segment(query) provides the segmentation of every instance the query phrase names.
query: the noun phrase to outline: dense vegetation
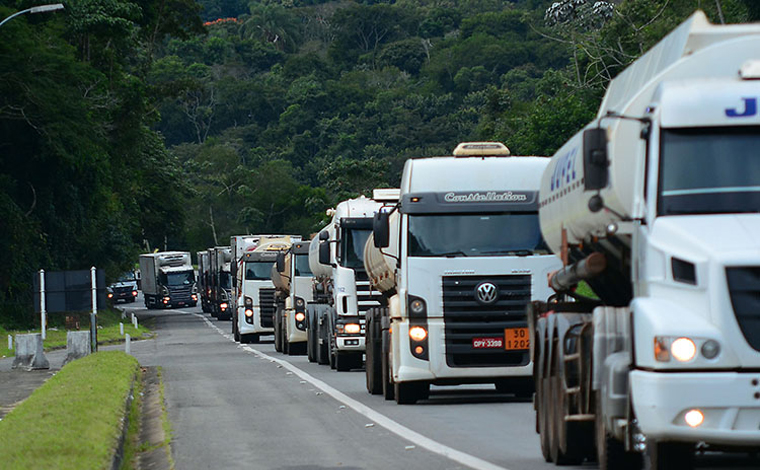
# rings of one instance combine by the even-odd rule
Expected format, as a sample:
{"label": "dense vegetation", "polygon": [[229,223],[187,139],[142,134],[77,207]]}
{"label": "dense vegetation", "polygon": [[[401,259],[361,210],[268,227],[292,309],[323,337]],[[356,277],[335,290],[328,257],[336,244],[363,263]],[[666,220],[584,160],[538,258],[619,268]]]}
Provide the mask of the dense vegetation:
{"label": "dense vegetation", "polygon": [[[134,262],[138,252],[158,248],[195,250],[226,243],[230,234],[245,232],[286,232],[307,235],[319,228],[326,207],[380,185],[396,185],[407,157],[447,153],[461,140],[501,139],[517,154],[551,154],[572,133],[592,118],[607,81],[697,8],[703,8],[714,22],[741,22],[760,18],[760,8],[754,0],[633,0],[610,2],[583,0],[399,0],[395,2],[295,0],[122,0],[71,0],[62,12],[17,17],[0,28],[0,246],[6,257],[0,268],[0,325],[29,323],[31,274],[38,269],[81,269],[97,264],[113,274]],[[0,18],[32,5],[27,1],[0,0]]]}

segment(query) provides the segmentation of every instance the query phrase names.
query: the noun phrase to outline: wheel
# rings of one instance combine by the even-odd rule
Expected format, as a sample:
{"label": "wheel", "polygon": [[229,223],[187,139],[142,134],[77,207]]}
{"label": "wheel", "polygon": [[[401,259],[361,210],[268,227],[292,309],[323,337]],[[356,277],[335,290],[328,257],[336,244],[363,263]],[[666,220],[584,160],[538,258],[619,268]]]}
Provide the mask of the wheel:
{"label": "wheel", "polygon": [[550,404],[549,393],[549,380],[543,372],[539,372],[539,387],[537,391],[537,398],[538,402],[537,417],[539,427],[540,445],[542,454],[546,462],[551,462],[550,443],[551,438],[549,430],[549,408]]}
{"label": "wheel", "polygon": [[274,347],[276,352],[283,352],[282,335],[281,315],[281,311],[279,307],[278,307],[274,315],[274,320],[273,324],[274,330]]}
{"label": "wheel", "polygon": [[647,449],[645,455],[645,468],[648,470],[692,470],[694,467],[694,447],[692,444],[671,442],[663,442],[651,441],[647,443]]}
{"label": "wheel", "polygon": [[232,323],[232,331],[234,339],[237,342],[241,342],[241,338],[237,326],[237,321],[235,318]]}
{"label": "wheel", "polygon": [[642,458],[641,454],[630,452],[626,452],[623,444],[608,433],[605,422],[602,415],[601,396],[599,393],[596,398],[596,412],[595,435],[597,454],[597,460],[600,470],[638,470],[642,468]]}
{"label": "wheel", "polygon": [[317,319],[317,326],[316,337],[318,341],[317,345],[317,362],[321,365],[327,365],[330,361],[329,355],[330,351],[329,346],[329,342],[325,331],[328,326],[322,322],[322,314],[318,312],[316,317]]}
{"label": "wheel", "polygon": [[315,323],[313,320],[313,316],[309,310],[308,324],[307,329],[307,356],[308,360],[312,363],[317,361],[316,349],[317,343],[315,332]]}
{"label": "wheel", "polygon": [[367,320],[365,341],[366,347],[366,384],[368,392],[373,395],[377,395],[382,393],[382,363],[381,359],[382,349],[380,341],[376,341],[380,335],[377,334],[380,327],[375,309],[371,309],[368,313]]}
{"label": "wheel", "polygon": [[553,410],[552,414],[553,438],[551,445],[551,456],[556,465],[576,465],[582,463],[584,457],[583,430],[573,425],[580,424],[565,421],[565,416],[570,412],[570,406],[566,391],[564,378],[560,373],[558,356],[555,356],[554,365],[554,373],[551,378],[550,395]]}
{"label": "wheel", "polygon": [[387,352],[383,352],[381,357],[382,379],[382,393],[385,400],[394,400],[395,392],[392,380],[391,364]]}
{"label": "wheel", "polygon": [[426,382],[403,382],[401,383],[394,383],[394,390],[395,400],[397,404],[414,404],[419,400],[428,398],[429,394],[429,384]]}

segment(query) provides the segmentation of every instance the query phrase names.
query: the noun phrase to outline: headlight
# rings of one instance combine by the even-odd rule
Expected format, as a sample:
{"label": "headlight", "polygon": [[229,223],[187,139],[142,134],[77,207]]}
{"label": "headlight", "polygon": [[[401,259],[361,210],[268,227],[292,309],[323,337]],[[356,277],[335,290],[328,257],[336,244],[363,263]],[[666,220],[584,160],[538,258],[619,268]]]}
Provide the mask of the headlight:
{"label": "headlight", "polygon": [[305,303],[303,299],[301,298],[296,298],[296,306],[301,307],[303,307]]}
{"label": "headlight", "polygon": [[683,416],[685,421],[690,427],[695,428],[701,425],[704,421],[704,415],[699,409],[693,409],[689,411]]}
{"label": "headlight", "polygon": [[134,290],[133,289],[132,294],[135,298],[138,294],[138,291],[137,290]]}
{"label": "headlight", "polygon": [[426,305],[424,300],[418,297],[409,296],[409,310],[410,316],[417,317],[422,317],[426,316]]}
{"label": "headlight", "polygon": [[304,313],[300,312],[297,312],[295,316],[295,320],[298,322],[302,322],[305,320],[305,316]]}
{"label": "headlight", "polygon": [[427,332],[425,328],[419,326],[415,326],[409,329],[409,334],[410,338],[414,341],[419,342],[424,341],[427,336]]}
{"label": "headlight", "polygon": [[703,358],[710,360],[715,359],[720,353],[720,345],[717,340],[672,336],[658,336],[654,338],[654,356],[656,361],[661,362],[670,362],[671,358],[682,363],[686,363],[695,360],[700,352]]}
{"label": "headlight", "polygon": [[351,323],[352,324],[345,324],[344,329],[345,333],[350,334],[355,334],[360,333],[361,329],[360,325]]}
{"label": "headlight", "polygon": [[226,302],[222,302],[220,305],[220,309],[223,311],[224,311],[228,308],[228,304]]}
{"label": "headlight", "polygon": [[107,294],[107,297],[110,298],[108,299],[113,298],[113,293],[108,292],[110,293]]}
{"label": "headlight", "polygon": [[252,317],[253,313],[252,309],[245,309],[245,316],[248,317]]}
{"label": "headlight", "polygon": [[694,341],[688,338],[682,337],[673,341],[670,349],[672,354],[675,359],[681,362],[687,362],[692,360],[696,355],[697,350]]}

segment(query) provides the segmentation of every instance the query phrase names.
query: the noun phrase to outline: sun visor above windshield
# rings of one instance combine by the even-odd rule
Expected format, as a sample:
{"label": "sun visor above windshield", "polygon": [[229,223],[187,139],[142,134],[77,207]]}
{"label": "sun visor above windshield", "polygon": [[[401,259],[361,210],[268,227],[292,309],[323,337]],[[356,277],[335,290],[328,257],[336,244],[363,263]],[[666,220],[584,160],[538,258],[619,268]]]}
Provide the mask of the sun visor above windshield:
{"label": "sun visor above windshield", "polygon": [[538,210],[537,201],[537,191],[491,190],[493,191],[460,191],[417,193],[406,194],[402,197],[400,209],[402,213],[410,214],[437,213],[484,213],[507,212],[534,212]]}

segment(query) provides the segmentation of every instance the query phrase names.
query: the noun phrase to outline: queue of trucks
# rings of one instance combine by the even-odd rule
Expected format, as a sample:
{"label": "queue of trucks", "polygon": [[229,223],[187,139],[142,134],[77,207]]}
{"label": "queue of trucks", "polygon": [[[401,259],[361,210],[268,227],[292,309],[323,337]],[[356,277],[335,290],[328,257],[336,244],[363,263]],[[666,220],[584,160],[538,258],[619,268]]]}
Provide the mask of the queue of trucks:
{"label": "queue of trucks", "polygon": [[[533,399],[536,428],[545,460],[560,465],[597,461],[601,469],[692,469],[695,451],[757,449],[760,444],[760,192],[760,128],[760,25],[713,25],[699,11],[611,81],[596,118],[550,157],[513,156],[501,142],[463,142],[448,156],[409,159],[405,164],[399,189],[376,189],[371,197],[347,199],[328,211],[329,221],[308,242],[295,235],[243,235],[231,237],[230,245],[197,252],[199,291],[195,290],[188,252],[145,254],[140,260],[146,307],[194,305],[199,292],[203,310],[221,319],[231,318],[234,338],[242,343],[257,342],[262,335],[274,335],[275,350],[344,371],[363,368],[368,392],[405,405],[429,398],[431,385],[489,383],[502,392]],[[594,294],[578,293],[583,281]]]}

